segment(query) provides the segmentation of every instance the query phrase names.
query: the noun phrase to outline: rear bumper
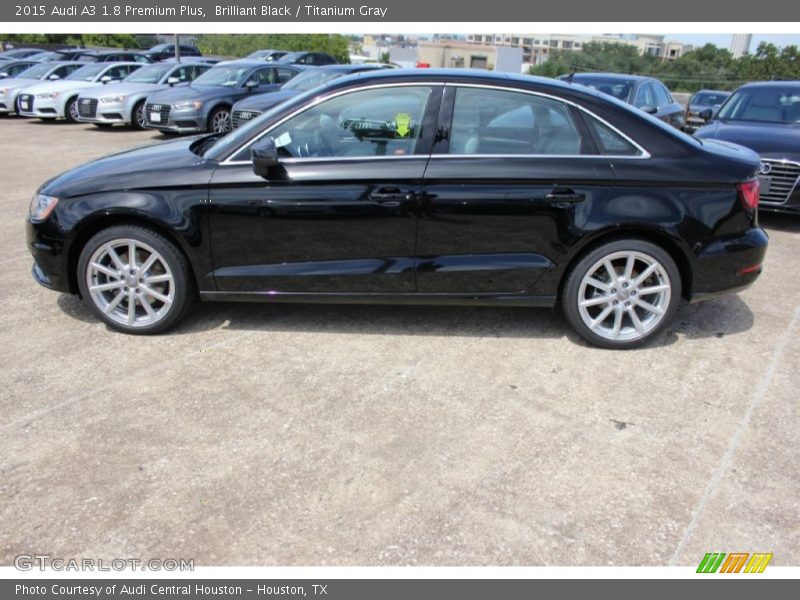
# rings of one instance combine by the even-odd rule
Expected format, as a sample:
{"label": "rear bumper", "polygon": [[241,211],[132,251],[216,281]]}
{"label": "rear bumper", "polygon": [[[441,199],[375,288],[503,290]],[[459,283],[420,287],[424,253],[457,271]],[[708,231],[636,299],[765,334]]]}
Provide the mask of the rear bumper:
{"label": "rear bumper", "polygon": [[751,285],[761,274],[768,244],[768,237],[765,231],[759,227],[753,227],[743,234],[714,240],[705,246],[696,257],[693,273],[693,283],[689,298],[691,302],[703,300],[739,291]]}

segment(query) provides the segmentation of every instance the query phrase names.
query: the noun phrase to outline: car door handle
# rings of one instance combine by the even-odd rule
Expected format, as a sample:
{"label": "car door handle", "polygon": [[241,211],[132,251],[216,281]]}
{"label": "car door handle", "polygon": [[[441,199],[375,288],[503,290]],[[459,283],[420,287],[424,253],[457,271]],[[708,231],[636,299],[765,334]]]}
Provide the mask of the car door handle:
{"label": "car door handle", "polygon": [[567,188],[557,188],[545,195],[545,199],[552,202],[562,204],[577,203],[585,200],[585,194],[575,192],[574,190]]}
{"label": "car door handle", "polygon": [[404,192],[397,188],[382,188],[370,194],[370,199],[386,207],[396,207],[400,206],[401,202],[410,200],[413,198],[413,194],[409,192]]}

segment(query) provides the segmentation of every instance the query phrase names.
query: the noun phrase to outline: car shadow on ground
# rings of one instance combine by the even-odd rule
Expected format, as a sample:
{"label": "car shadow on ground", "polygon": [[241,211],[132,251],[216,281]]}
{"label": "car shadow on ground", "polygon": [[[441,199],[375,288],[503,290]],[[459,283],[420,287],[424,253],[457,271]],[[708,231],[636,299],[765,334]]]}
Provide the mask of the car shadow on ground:
{"label": "car shadow on ground", "polygon": [[791,233],[800,233],[800,214],[783,214],[760,212],[758,216],[760,225],[768,231],[771,230],[783,231]]}
{"label": "car shadow on ground", "polygon": [[[548,339],[566,338],[576,344],[588,346],[570,327],[558,310],[508,307],[415,306],[247,303],[208,303],[195,305],[182,323],[168,335],[183,335],[218,329],[243,331],[317,333],[356,335],[395,335]],[[670,345],[682,339],[722,338],[749,330],[754,324],[754,315],[746,303],[737,294],[696,304],[680,303],[674,322],[647,346],[654,347]],[[57,301],[61,310],[71,318],[90,323],[98,321],[77,296],[62,294]]]}

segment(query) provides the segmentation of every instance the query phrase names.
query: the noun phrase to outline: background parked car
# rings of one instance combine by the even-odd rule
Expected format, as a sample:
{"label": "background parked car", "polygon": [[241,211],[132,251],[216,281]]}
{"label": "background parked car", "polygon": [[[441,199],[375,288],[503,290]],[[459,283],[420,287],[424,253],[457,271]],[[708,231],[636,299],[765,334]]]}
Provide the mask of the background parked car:
{"label": "background parked car", "polygon": [[62,118],[72,123],[76,122],[78,117],[77,100],[80,90],[101,84],[110,83],[122,80],[131,73],[143,66],[141,63],[129,63],[98,63],[88,64],[76,70],[61,80],[45,82],[22,89],[18,95],[17,112],[20,116],[35,117],[45,120]]}
{"label": "background parked car", "polygon": [[0,80],[15,77],[32,66],[39,64],[35,61],[27,60],[11,60],[0,63]]}
{"label": "background parked car", "polygon": [[[158,62],[175,57],[175,52],[176,44],[163,43],[154,46],[145,52],[149,59],[154,62]],[[198,48],[192,45],[184,44],[180,44],[180,55],[188,57],[201,57],[202,53]]]}
{"label": "background parked car", "polygon": [[332,55],[319,52],[290,52],[279,58],[276,62],[280,64],[297,64],[317,66],[332,64],[337,64],[338,62]]}
{"label": "background parked car", "polygon": [[192,84],[154,93],[146,99],[146,126],[168,133],[225,132],[230,129],[230,110],[235,102],[250,93],[273,91],[296,75],[301,70],[291,65],[280,65],[250,60],[240,60],[220,63],[201,75]]}
{"label": "background parked car", "polygon": [[20,48],[16,49],[11,49],[1,52],[0,53],[0,60],[23,59],[35,54],[41,52],[41,49],[29,48]]}
{"label": "background parked car", "polygon": [[49,51],[44,51],[38,54],[31,56],[30,58],[41,62],[50,61],[76,61],[80,56],[88,51],[93,51],[97,49],[85,48],[65,48],[57,50]]}
{"label": "background parked car", "polygon": [[386,68],[392,68],[385,65],[373,64],[340,64],[317,67],[308,67],[301,73],[274,92],[249,96],[244,98],[235,104],[232,110],[232,128],[236,128],[261,114],[273,106],[335,79],[344,76],[360,72],[380,70]]}
{"label": "background parked car", "polygon": [[656,79],[647,77],[612,73],[580,73],[576,74],[560,76],[561,80],[568,80],[597,89],[597,90],[615,97],[648,113],[677,128],[682,129],[684,125],[684,107],[673,99],[669,91],[663,83]]}
{"label": "background parked car", "polygon": [[70,73],[86,65],[76,62],[46,62],[36,64],[14,77],[0,80],[0,114],[8,114],[16,112],[17,98],[21,90],[32,85],[37,81],[65,79]]}
{"label": "background parked car", "polygon": [[149,63],[153,61],[143,52],[124,50],[86,50],[78,53],[75,59],[81,62],[128,62]]}
{"label": "background parked car", "polygon": [[159,62],[171,63],[175,63],[179,62],[184,63],[200,63],[213,65],[230,60],[229,58],[205,55],[203,56],[181,56],[179,61],[174,56]]}
{"label": "background parked car", "polygon": [[144,107],[147,96],[155,92],[177,85],[187,84],[212,67],[201,63],[175,63],[163,62],[143,66],[116,85],[93,87],[81,92],[78,99],[78,121],[92,123],[98,126],[110,126],[116,124],[132,125],[142,130],[146,125]]}
{"label": "background parked car", "polygon": [[686,107],[684,131],[691,133],[700,127],[706,124],[708,119],[704,118],[700,113],[705,113],[706,109],[711,109],[713,115],[731,94],[731,92],[715,90],[700,90],[691,97]]}
{"label": "background parked car", "polygon": [[800,81],[751,82],[737,89],[726,101],[714,116],[707,110],[706,116],[712,119],[709,123],[695,132],[695,137],[702,139],[712,139],[735,143],[750,148],[759,154],[762,162],[760,172],[760,209],[770,211],[800,213]]}
{"label": "background parked car", "polygon": [[269,49],[264,49],[262,50],[258,50],[246,56],[247,59],[260,60],[264,60],[270,62],[278,60],[290,52],[286,51]]}

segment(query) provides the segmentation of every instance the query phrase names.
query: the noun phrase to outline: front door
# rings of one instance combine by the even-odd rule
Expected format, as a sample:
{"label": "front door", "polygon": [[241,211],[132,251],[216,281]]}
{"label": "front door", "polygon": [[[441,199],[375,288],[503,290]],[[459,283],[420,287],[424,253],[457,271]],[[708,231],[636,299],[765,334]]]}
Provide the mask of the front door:
{"label": "front door", "polygon": [[245,149],[215,171],[210,188],[212,246],[214,257],[214,276],[219,290],[228,292],[360,294],[369,293],[405,293],[414,291],[414,251],[422,177],[429,157],[433,127],[422,127],[439,108],[441,87],[418,85],[414,86],[380,86],[337,95],[304,110],[268,131],[282,155],[280,165],[268,180],[255,175]]}

